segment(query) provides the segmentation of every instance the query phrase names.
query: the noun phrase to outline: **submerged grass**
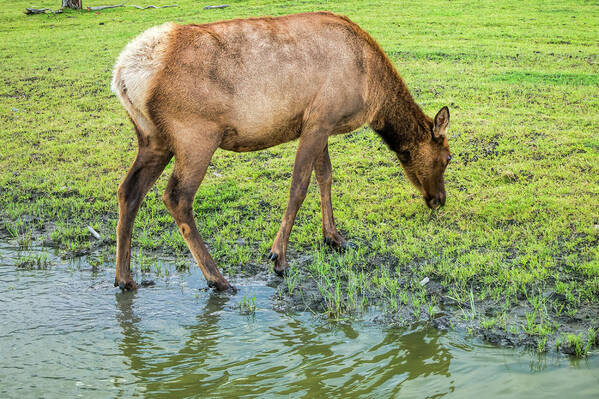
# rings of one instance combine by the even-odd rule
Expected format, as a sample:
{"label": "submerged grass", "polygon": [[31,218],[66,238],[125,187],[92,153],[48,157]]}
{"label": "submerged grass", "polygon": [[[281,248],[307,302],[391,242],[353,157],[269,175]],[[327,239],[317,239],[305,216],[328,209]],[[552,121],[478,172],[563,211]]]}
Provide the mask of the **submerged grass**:
{"label": "submerged grass", "polygon": [[240,314],[249,315],[254,315],[256,310],[255,298],[256,296],[254,292],[253,294],[247,295],[238,303],[238,306]]}
{"label": "submerged grass", "polygon": [[32,270],[35,269],[40,270],[49,268],[52,264],[48,259],[47,253],[41,253],[39,254],[32,254],[20,256],[15,260],[15,264],[17,268]]}
{"label": "submerged grass", "polygon": [[[285,279],[285,294],[318,307],[333,318],[347,317],[375,303],[402,321],[437,320],[450,309],[456,309],[451,323],[510,336],[529,337],[541,351],[566,334],[557,347],[587,347],[569,336],[587,336],[589,313],[596,320],[599,299],[599,84],[597,39],[599,6],[592,2],[508,2],[435,1],[400,4],[392,1],[285,2],[269,1],[232,1],[227,9],[203,11],[199,3],[182,0],[177,8],[141,11],[131,8],[118,8],[95,13],[84,11],[26,17],[22,13],[28,2],[16,1],[0,10],[0,69],[0,184],[1,234],[15,239],[24,251],[36,240],[74,255],[100,248],[113,259],[117,215],[116,188],[134,158],[136,145],[128,118],[109,88],[111,68],[122,47],[143,29],[167,21],[200,23],[227,18],[282,14],[325,9],[346,14],[374,36],[397,66],[419,104],[431,116],[444,104],[451,108],[450,146],[455,157],[446,173],[448,204],[436,214],[429,211],[405,178],[391,152],[370,129],[330,139],[335,216],[339,227],[359,248],[340,255],[321,247],[318,187],[312,183],[291,235],[291,271]],[[199,229],[225,274],[248,274],[269,266],[264,257],[277,231],[287,199],[295,142],[247,155],[218,151],[196,198],[195,209]],[[134,265],[138,270],[165,273],[161,264],[144,255],[156,251],[168,252],[184,260],[188,250],[160,199],[171,165],[148,195],[138,215],[133,240]],[[56,8],[57,1],[41,0],[36,6]],[[89,224],[103,237],[94,241],[87,230]],[[423,287],[418,283],[428,276],[432,282]],[[87,1],[84,6],[100,5],[99,1]]]}

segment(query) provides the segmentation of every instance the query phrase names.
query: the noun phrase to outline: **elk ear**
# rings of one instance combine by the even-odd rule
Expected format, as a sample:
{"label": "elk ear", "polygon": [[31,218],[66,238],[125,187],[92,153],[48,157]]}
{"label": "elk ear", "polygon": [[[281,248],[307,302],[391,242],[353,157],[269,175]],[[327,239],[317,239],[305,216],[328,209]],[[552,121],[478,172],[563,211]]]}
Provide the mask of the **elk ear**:
{"label": "elk ear", "polygon": [[438,112],[434,119],[433,134],[434,138],[438,138],[446,136],[446,133],[449,123],[450,116],[448,107],[446,105]]}

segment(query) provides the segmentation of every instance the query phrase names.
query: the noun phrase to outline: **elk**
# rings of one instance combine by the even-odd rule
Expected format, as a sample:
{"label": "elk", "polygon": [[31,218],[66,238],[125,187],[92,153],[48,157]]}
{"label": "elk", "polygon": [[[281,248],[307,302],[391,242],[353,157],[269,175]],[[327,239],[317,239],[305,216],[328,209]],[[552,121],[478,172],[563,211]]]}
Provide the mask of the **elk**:
{"label": "elk", "polygon": [[274,270],[281,275],[288,267],[286,252],[290,233],[298,210],[304,200],[313,169],[320,189],[324,241],[334,248],[344,249],[349,244],[336,229],[331,201],[332,170],[328,149],[328,136],[346,133],[368,124],[396,154],[410,182],[421,192],[428,207],[437,208],[445,204],[446,197],[443,175],[451,156],[446,136],[450,112],[445,106],[431,120],[414,101],[405,83],[376,41],[349,18],[328,12],[317,12],[284,16],[229,20],[199,25],[182,25],[167,23],[149,29],[130,42],[120,54],[113,71],[112,87],[129,115],[138,139],[138,154],[118,190],[119,218],[118,223],[115,285],[126,291],[137,287],[130,273],[131,236],[135,218],[143,198],[174,155],[174,167],[162,199],[209,285],[221,291],[232,288],[219,271],[197,229],[192,210],[195,195],[217,148],[239,152],[256,151],[298,139],[287,207],[268,256],[274,263]]}

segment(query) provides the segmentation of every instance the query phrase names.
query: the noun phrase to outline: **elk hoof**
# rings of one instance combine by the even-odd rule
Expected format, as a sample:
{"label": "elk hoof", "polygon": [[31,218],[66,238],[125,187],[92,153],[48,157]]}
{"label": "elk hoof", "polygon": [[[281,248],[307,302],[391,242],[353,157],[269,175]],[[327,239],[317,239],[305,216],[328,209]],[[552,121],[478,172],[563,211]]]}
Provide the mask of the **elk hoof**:
{"label": "elk hoof", "polygon": [[277,252],[271,250],[268,255],[268,259],[274,262],[274,270],[277,275],[282,276],[283,276],[285,272],[288,267],[288,263],[287,263],[285,254],[281,255]]}
{"label": "elk hoof", "polygon": [[223,281],[208,281],[207,283],[209,287],[221,292],[225,292],[229,291],[229,292],[233,293],[237,292],[237,289],[231,285],[225,280],[221,280]]}
{"label": "elk hoof", "polygon": [[115,280],[115,287],[117,286],[123,291],[132,291],[137,289],[137,285],[134,280],[129,277],[130,278]]}
{"label": "elk hoof", "polygon": [[332,248],[340,251],[344,251],[350,249],[356,249],[357,247],[356,245],[346,240],[341,236],[337,234],[337,235],[332,237],[328,236],[324,236],[324,243],[328,245],[328,246]]}
{"label": "elk hoof", "polygon": [[288,269],[288,264],[284,258],[282,260],[278,258],[275,262],[274,267],[274,271],[278,276],[283,277]]}

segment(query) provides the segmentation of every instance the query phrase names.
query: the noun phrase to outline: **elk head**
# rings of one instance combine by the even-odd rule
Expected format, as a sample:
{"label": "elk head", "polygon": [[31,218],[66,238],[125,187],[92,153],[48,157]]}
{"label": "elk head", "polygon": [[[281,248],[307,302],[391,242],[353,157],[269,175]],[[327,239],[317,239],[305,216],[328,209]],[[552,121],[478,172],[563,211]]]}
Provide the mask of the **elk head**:
{"label": "elk head", "polygon": [[447,107],[443,107],[434,118],[432,126],[429,128],[424,140],[413,144],[409,147],[398,152],[398,157],[405,172],[408,178],[417,189],[421,192],[428,207],[434,209],[444,205],[446,200],[446,195],[443,176],[446,168],[451,159],[446,133],[449,123],[449,111]]}

